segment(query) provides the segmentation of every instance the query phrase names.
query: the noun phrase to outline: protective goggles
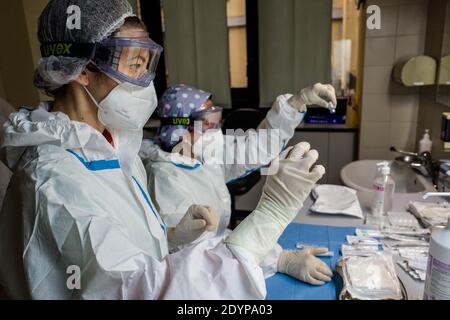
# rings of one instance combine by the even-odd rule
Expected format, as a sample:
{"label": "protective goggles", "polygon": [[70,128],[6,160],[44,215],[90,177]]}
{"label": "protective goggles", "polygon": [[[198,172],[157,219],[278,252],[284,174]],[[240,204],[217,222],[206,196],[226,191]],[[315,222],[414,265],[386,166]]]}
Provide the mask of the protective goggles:
{"label": "protective goggles", "polygon": [[149,38],[148,33],[144,32],[139,32],[136,37],[125,37],[118,33],[98,43],[49,43],[41,45],[41,53],[44,58],[52,55],[59,56],[85,58],[93,62],[100,70],[108,75],[113,77],[120,81],[126,82],[143,87],[148,87],[155,77],[156,70],[163,48]]}
{"label": "protective goggles", "polygon": [[168,125],[179,125],[191,127],[193,128],[196,121],[202,121],[202,130],[213,129],[221,129],[222,112],[223,108],[214,106],[212,107],[192,113],[191,117],[178,117],[162,118],[161,121],[163,126]]}
{"label": "protective goggles", "polygon": [[193,113],[191,117],[196,120],[200,120],[203,121],[203,129],[217,129],[221,128],[222,114],[223,108],[215,106],[213,106],[208,108],[202,109],[194,113]]}

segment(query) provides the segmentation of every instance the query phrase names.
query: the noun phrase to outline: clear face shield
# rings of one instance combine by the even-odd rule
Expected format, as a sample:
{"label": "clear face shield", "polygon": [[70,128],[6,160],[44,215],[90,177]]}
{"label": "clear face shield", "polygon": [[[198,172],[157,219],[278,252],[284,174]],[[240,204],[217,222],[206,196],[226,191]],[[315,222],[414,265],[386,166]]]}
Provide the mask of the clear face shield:
{"label": "clear face shield", "polygon": [[191,115],[191,118],[195,121],[202,121],[202,131],[205,131],[209,129],[221,129],[222,115],[223,108],[215,106],[210,106],[212,107],[207,107],[196,112]]}

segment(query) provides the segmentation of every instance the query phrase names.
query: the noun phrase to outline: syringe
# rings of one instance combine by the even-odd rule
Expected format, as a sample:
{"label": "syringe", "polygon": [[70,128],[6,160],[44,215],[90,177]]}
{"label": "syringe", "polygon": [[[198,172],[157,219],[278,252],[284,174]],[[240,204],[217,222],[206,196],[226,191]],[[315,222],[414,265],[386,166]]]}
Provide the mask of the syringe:
{"label": "syringe", "polygon": [[[305,244],[298,242],[300,243],[296,243],[296,248],[299,249],[316,248],[318,247],[310,245],[305,245]],[[324,257],[334,257],[334,252],[329,250],[326,252],[321,254],[317,254],[317,256]]]}
{"label": "syringe", "polygon": [[336,112],[336,108],[331,101],[329,102],[328,103],[328,108],[330,112],[330,113],[334,114]]}

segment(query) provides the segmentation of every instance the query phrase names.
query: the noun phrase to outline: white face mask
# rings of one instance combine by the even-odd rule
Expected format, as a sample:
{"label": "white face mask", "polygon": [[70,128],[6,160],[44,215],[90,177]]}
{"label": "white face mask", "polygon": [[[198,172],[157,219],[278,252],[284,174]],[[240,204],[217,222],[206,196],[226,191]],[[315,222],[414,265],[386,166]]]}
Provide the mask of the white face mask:
{"label": "white face mask", "polygon": [[199,139],[194,143],[192,149],[194,157],[202,161],[207,162],[213,163],[217,160],[223,160],[223,156],[224,136],[220,129],[208,129],[200,135]]}
{"label": "white face mask", "polygon": [[127,83],[120,83],[98,104],[89,91],[85,88],[88,94],[98,107],[98,116],[101,123],[106,127],[111,129],[132,130],[134,131],[142,129],[156,108],[158,103],[154,86],[152,82],[148,87],[144,88]]}

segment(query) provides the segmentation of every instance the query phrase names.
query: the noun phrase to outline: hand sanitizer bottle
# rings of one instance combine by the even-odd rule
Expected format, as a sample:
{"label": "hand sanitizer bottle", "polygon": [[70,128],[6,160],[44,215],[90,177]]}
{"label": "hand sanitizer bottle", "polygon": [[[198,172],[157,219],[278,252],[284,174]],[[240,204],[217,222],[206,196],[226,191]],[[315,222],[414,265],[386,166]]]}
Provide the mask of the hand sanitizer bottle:
{"label": "hand sanitizer bottle", "polygon": [[426,152],[431,152],[432,148],[432,142],[430,138],[429,129],[426,129],[423,138],[420,140],[419,145],[419,153]]}
{"label": "hand sanitizer bottle", "polygon": [[388,212],[392,210],[392,205],[395,188],[395,183],[391,176],[391,170],[388,162],[385,161],[377,164],[378,168],[378,173],[375,179],[372,187],[373,191],[373,200],[372,204],[371,209],[372,214],[376,216],[384,215]]}

